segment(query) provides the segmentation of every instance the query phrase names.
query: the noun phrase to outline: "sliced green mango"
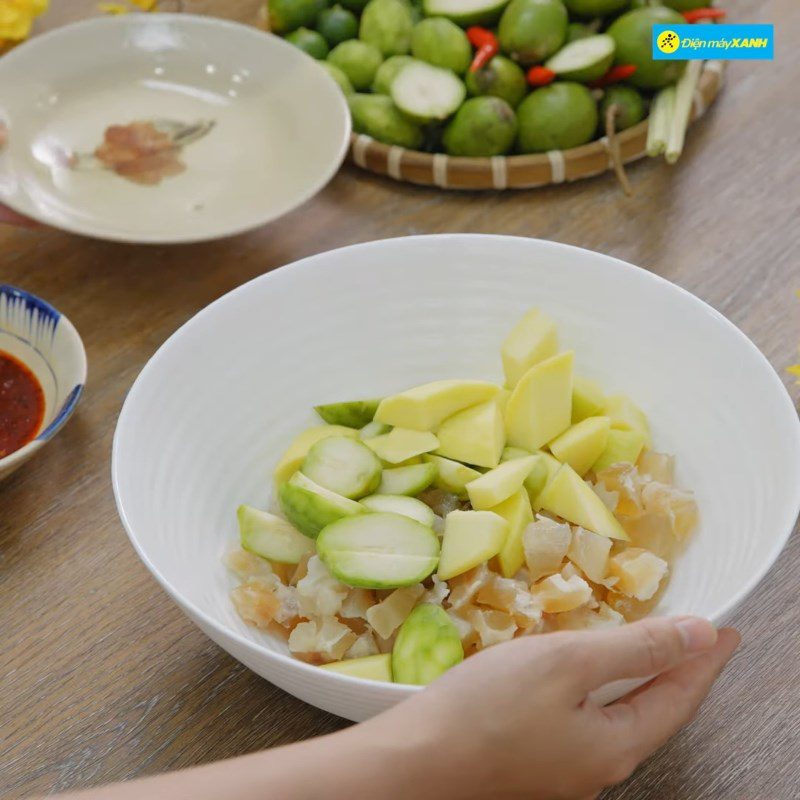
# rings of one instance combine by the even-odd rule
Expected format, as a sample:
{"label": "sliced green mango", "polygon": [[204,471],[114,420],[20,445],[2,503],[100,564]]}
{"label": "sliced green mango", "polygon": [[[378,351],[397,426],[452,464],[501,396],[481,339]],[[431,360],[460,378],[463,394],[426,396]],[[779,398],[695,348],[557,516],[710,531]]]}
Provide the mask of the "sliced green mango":
{"label": "sliced green mango", "polygon": [[644,437],[646,447],[652,447],[649,423],[645,414],[630,398],[624,395],[615,395],[607,398],[603,414],[611,419],[611,428],[622,430],[638,430]]}
{"label": "sliced green mango", "polygon": [[594,472],[598,473],[614,464],[622,462],[636,464],[645,445],[645,436],[639,431],[633,431],[610,429],[605,450],[593,464],[591,468]]}
{"label": "sliced green mango", "polygon": [[436,454],[455,460],[478,466],[492,468],[498,465],[505,442],[505,435],[502,412],[496,398],[479,404],[458,412],[444,421],[437,432],[439,447]]}
{"label": "sliced green mango", "polygon": [[560,461],[568,464],[582,477],[589,470],[605,449],[608,442],[610,427],[610,421],[608,417],[602,416],[594,416],[585,419],[573,425],[550,443],[549,447],[552,454]]}
{"label": "sliced green mango", "polygon": [[419,455],[436,450],[439,446],[439,440],[433,433],[395,427],[387,434],[365,440],[364,444],[368,447],[382,460],[391,464],[398,464]]}
{"label": "sliced green mango", "polygon": [[531,455],[524,458],[509,460],[475,479],[466,485],[467,492],[473,509],[490,509],[508,498],[522,488],[526,479],[539,460],[537,456]]}
{"label": "sliced green mango", "polygon": [[241,545],[243,549],[263,558],[280,563],[297,564],[306,554],[313,553],[314,547],[311,540],[296,530],[288,521],[269,513],[247,505],[240,505],[237,510]]}
{"label": "sliced green mango", "polygon": [[553,356],[558,352],[558,337],[556,325],[551,318],[535,308],[527,312],[523,318],[515,325],[502,344],[501,353],[507,388],[513,389],[522,377],[532,366]]}
{"label": "sliced green mango", "polygon": [[509,445],[526,449],[532,452],[553,439],[569,427],[571,420],[572,398],[572,374],[574,354],[569,351],[542,361],[530,368],[516,385],[509,400],[505,415],[506,434]]}
{"label": "sliced green mango", "polygon": [[528,493],[523,487],[502,502],[489,510],[505,519],[508,524],[508,533],[504,543],[498,554],[498,561],[503,577],[512,578],[524,564],[523,534],[525,529],[533,520],[533,513]]}
{"label": "sliced green mango", "polygon": [[380,404],[375,414],[376,421],[395,426],[421,431],[433,431],[447,418],[464,409],[490,399],[498,394],[500,387],[490,382],[465,380],[442,380],[415,387],[384,399]]}
{"label": "sliced green mango", "polygon": [[509,526],[504,518],[489,511],[451,511],[446,518],[438,575],[441,580],[448,580],[473,568],[495,556],[501,549],[507,537]]}
{"label": "sliced green mango", "polygon": [[393,682],[391,659],[391,653],[386,653],[352,659],[348,659],[323,665],[323,669],[356,678],[386,682]]}
{"label": "sliced green mango", "polygon": [[463,500],[467,498],[466,484],[480,477],[482,473],[459,462],[436,455],[426,454],[423,459],[437,467],[437,476],[434,482],[435,487],[454,494]]}
{"label": "sliced green mango", "polygon": [[322,529],[331,523],[344,517],[365,514],[365,508],[359,503],[341,496],[318,485],[299,471],[286,483],[279,488],[279,501],[282,509],[291,524],[306,536],[315,539]]}
{"label": "sliced green mango", "polygon": [[363,426],[358,433],[358,438],[363,441],[370,438],[380,436],[391,431],[391,426],[378,422],[372,421]]}
{"label": "sliced green mango", "polygon": [[589,379],[576,375],[573,379],[572,409],[571,420],[573,424],[579,422],[588,417],[602,415],[605,407],[606,398],[599,384]]}
{"label": "sliced green mango", "polygon": [[421,604],[414,609],[401,626],[392,651],[392,670],[395,682],[416,685],[426,685],[463,660],[464,654],[458,631],[451,619],[441,607],[431,604]]}
{"label": "sliced green mango", "polygon": [[541,493],[538,499],[542,509],[595,533],[614,539],[629,541],[628,536],[618,521],[596,493],[592,489],[568,464],[564,464]]}
{"label": "sliced green mango", "polygon": [[349,401],[315,406],[315,410],[326,423],[333,425],[340,425],[355,428],[361,428],[372,421],[381,399],[371,399],[369,400]]}

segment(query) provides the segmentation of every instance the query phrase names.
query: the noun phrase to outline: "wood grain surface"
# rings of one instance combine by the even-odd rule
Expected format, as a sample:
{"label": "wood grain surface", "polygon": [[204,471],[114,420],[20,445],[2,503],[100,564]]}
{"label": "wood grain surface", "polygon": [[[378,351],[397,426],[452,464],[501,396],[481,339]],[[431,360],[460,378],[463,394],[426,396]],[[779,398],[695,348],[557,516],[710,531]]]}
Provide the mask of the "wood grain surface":
{"label": "wood grain surface", "polygon": [[[450,194],[403,185],[346,167],[317,198],[275,224],[228,241],[181,247],[133,247],[83,239],[51,230],[0,229],[0,279],[46,297],[72,319],[84,338],[90,363],[87,392],[72,421],[37,457],[0,486],[0,797],[16,798],[97,784],[215,760],[332,731],[347,723],[293,699],[244,668],[211,642],[183,616],[138,561],[117,518],[109,477],[109,457],[116,416],[135,375],[167,336],[209,302],[248,279],[310,254],[359,241],[421,233],[472,231],[542,237],[602,251],[647,268],[689,289],[728,316],[754,340],[790,386],[785,368],[796,359],[800,333],[798,246],[800,155],[796,101],[800,75],[800,11],[795,0],[727,0],[732,21],[777,22],[776,62],[733,62],[722,96],[690,135],[684,157],[674,169],[657,160],[636,164],[629,172],[637,195],[626,199],[610,175],[578,184],[519,193]],[[767,578],[731,619],[744,635],[743,646],[693,723],[646,763],[625,784],[607,791],[605,800],[800,798],[800,577],[800,539],[795,535]]]}

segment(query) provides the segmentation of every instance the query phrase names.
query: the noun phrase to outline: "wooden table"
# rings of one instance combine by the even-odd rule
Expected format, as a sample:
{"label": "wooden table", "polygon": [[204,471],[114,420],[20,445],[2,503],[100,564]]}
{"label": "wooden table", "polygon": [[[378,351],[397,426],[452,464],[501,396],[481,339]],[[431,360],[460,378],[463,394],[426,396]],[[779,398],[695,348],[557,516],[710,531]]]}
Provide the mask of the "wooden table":
{"label": "wooden table", "polygon": [[[630,172],[637,196],[627,200],[609,176],[578,184],[514,194],[448,194],[401,185],[346,167],[317,198],[276,224],[228,241],[181,247],[131,247],[84,239],[53,231],[0,229],[0,279],[46,297],[70,317],[84,337],[90,365],[87,392],[74,418],[43,453],[0,486],[0,797],[14,798],[97,784],[214,760],[335,730],[345,723],[284,694],[237,663],[183,617],[137,559],[117,518],[109,478],[111,441],[118,410],[136,374],[164,339],[206,304],[250,278],[310,254],[355,242],[420,233],[471,231],[543,237],[599,250],[648,268],[694,292],[728,316],[752,338],[790,385],[784,369],[797,358],[800,329],[797,187],[800,183],[796,94],[800,76],[800,18],[793,0],[728,0],[734,20],[781,22],[775,63],[734,62],[720,100],[690,134],[685,155],[676,169],[656,161],[635,165]],[[800,578],[800,540],[795,536],[769,576],[732,618],[744,635],[744,644],[695,722],[606,798],[797,799],[800,750]]]}

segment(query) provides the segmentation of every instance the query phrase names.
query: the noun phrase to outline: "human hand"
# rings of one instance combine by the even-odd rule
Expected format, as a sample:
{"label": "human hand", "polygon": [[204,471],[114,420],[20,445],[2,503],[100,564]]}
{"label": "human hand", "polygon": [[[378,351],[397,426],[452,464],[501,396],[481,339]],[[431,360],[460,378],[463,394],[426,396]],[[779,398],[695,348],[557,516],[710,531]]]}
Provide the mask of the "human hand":
{"label": "human hand", "polygon": [[[430,797],[547,799],[595,797],[604,787],[625,780],[641,762],[690,721],[741,639],[734,629],[715,630],[707,621],[695,618],[671,619],[651,618],[613,630],[566,632],[520,638],[476,655],[449,672],[423,692],[357,728],[366,747],[397,748],[400,758],[413,764],[402,787],[404,796]],[[603,708],[591,700],[589,694],[608,682],[628,678],[643,678],[657,674],[658,678],[623,699]]]}

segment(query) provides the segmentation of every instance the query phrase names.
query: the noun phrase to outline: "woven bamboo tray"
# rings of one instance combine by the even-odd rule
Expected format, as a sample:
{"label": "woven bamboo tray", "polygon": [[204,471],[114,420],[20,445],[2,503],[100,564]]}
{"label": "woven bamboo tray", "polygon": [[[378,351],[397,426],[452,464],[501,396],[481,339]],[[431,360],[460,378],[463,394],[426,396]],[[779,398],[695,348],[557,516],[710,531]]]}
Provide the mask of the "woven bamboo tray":
{"label": "woven bamboo tray", "polygon": [[[613,168],[608,139],[604,137],[585,145],[564,151],[551,151],[544,154],[505,156],[486,158],[451,157],[442,153],[432,154],[384,144],[364,134],[351,135],[349,159],[363,169],[401,181],[447,189],[470,190],[484,190],[523,189],[578,180],[598,175]],[[704,63],[693,102],[692,121],[699,119],[720,92],[726,67],[724,62],[711,60]],[[645,156],[648,121],[644,121],[618,134],[617,138],[622,162],[629,163]]]}

